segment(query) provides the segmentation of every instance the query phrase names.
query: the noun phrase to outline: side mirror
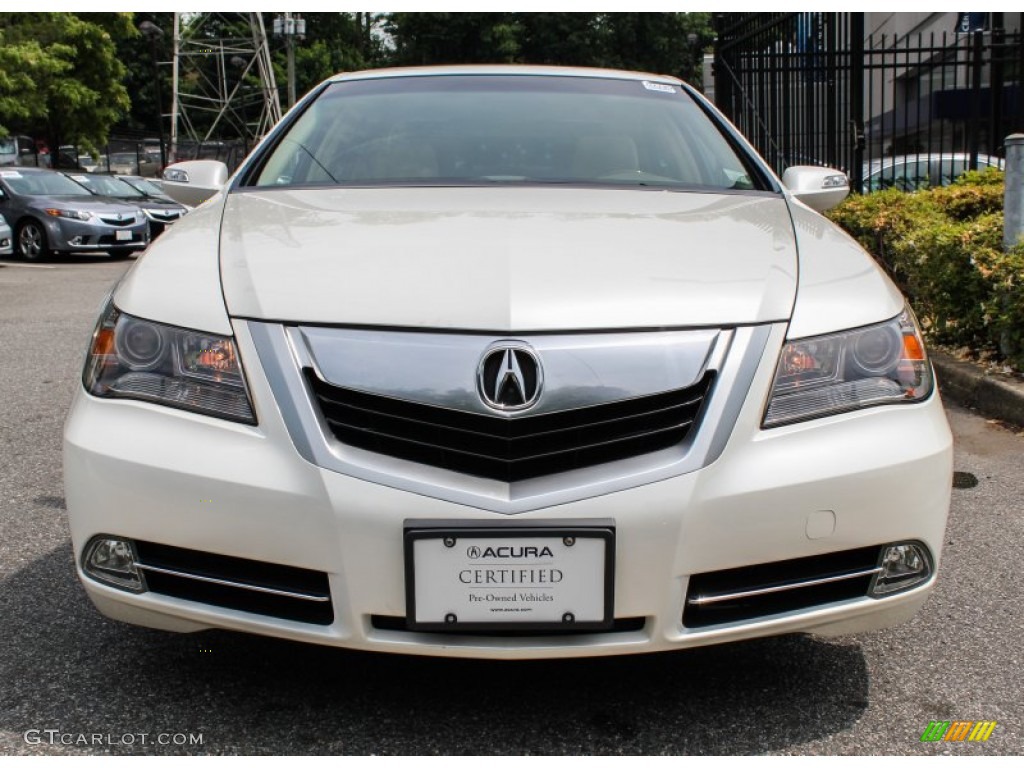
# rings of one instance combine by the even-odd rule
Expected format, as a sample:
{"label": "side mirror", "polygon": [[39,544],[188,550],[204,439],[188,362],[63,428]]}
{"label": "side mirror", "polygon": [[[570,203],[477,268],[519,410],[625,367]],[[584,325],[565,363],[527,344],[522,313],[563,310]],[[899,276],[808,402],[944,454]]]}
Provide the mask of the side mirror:
{"label": "side mirror", "polygon": [[167,167],[163,172],[162,185],[167,195],[178,202],[191,207],[198,206],[223,189],[229,177],[227,166],[220,161],[206,160],[197,160],[176,163]]}
{"label": "side mirror", "polygon": [[830,168],[814,166],[793,166],[786,169],[781,180],[792,193],[794,197],[818,212],[827,211],[842,202],[850,192],[849,180],[844,172]]}

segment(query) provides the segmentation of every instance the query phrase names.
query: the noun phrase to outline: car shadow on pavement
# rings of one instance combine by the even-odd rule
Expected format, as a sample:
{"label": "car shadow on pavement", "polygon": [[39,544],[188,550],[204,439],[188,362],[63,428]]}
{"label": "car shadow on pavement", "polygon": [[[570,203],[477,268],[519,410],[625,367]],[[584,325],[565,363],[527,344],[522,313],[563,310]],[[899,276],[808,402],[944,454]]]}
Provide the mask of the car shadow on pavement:
{"label": "car shadow on pavement", "polygon": [[[287,754],[751,754],[781,751],[849,729],[868,706],[868,668],[859,646],[794,636],[655,655],[532,662],[475,661],[360,653],[221,631],[176,636],[108,621],[95,611],[74,576],[68,544],[0,581],[0,681],[0,729],[16,740],[9,752]],[[66,747],[29,746],[22,733],[57,728],[61,734],[149,734],[146,746],[134,735],[132,745],[85,746],[66,737]],[[158,746],[152,742],[157,734],[202,734],[201,746]]]}

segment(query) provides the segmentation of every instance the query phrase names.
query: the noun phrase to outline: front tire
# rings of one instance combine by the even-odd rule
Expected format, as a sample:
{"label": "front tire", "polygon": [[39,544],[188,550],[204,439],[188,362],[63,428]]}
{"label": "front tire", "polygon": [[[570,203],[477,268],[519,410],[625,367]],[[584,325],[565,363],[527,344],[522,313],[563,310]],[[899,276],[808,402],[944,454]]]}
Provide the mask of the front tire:
{"label": "front tire", "polygon": [[18,253],[24,259],[28,261],[39,261],[48,258],[51,254],[45,229],[39,222],[33,219],[29,219],[19,224],[16,237]]}

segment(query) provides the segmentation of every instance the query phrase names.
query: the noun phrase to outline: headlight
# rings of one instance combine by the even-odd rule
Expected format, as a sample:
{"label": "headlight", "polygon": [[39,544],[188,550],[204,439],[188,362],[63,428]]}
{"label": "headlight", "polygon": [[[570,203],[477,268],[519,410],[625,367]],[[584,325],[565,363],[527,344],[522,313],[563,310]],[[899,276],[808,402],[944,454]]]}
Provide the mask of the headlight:
{"label": "headlight", "polygon": [[84,221],[88,221],[91,217],[91,213],[84,211],[49,208],[44,211],[50,215],[56,217],[75,219]]}
{"label": "headlight", "polygon": [[910,310],[906,309],[899,317],[885,323],[840,333],[789,342],[783,348],[763,424],[766,428],[878,405],[918,402],[927,398],[933,390],[932,373],[917,324]]}
{"label": "headlight", "polygon": [[104,310],[93,336],[83,374],[83,384],[89,393],[98,397],[137,399],[249,424],[256,424],[233,338],[189,330],[147,321],[120,312],[111,301]]}

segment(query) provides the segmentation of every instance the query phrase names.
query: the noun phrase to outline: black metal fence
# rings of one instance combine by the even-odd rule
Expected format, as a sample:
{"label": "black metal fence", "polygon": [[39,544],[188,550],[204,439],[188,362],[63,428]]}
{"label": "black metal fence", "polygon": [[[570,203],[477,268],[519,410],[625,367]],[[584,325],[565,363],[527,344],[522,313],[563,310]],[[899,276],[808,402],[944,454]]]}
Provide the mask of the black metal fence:
{"label": "black metal fence", "polygon": [[[160,177],[164,166],[164,158],[170,159],[170,148],[165,144],[161,150],[161,139],[141,133],[122,130],[110,136],[106,144],[98,148],[98,154],[94,156],[75,146],[63,146],[59,148],[58,164],[61,169],[68,170],[78,169],[93,172]],[[175,155],[176,161],[201,159],[221,160],[233,172],[245,157],[250,147],[248,143],[240,139],[230,140],[213,140],[202,142],[187,140],[179,141]],[[19,158],[18,164],[25,166],[54,167],[53,149],[48,152],[31,154]]]}
{"label": "black metal fence", "polygon": [[828,165],[846,170],[855,189],[869,190],[894,185],[907,189],[997,162],[1005,135],[1024,130],[1024,48],[1020,32],[1005,33],[997,13],[990,31],[932,33],[894,37],[865,35],[865,13],[716,13],[715,101],[777,171],[796,164]]}

